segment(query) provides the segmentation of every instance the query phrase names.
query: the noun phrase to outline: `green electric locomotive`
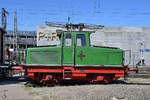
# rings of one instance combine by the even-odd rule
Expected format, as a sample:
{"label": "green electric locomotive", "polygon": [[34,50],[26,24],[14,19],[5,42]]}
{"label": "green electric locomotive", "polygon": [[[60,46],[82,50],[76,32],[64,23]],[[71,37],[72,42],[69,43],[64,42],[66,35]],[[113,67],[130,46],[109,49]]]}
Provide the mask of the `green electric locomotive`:
{"label": "green electric locomotive", "polygon": [[121,77],[125,77],[126,72],[127,73],[128,69],[124,64],[124,51],[118,48],[109,47],[97,46],[92,46],[90,43],[90,34],[94,32],[90,31],[72,31],[68,30],[70,31],[59,31],[60,39],[60,45],[42,47],[30,48],[27,49],[26,62],[24,66],[26,70],[26,74],[35,81],[38,82],[45,84],[55,84],[59,82],[66,81],[83,81],[93,83],[108,83],[116,80]]}

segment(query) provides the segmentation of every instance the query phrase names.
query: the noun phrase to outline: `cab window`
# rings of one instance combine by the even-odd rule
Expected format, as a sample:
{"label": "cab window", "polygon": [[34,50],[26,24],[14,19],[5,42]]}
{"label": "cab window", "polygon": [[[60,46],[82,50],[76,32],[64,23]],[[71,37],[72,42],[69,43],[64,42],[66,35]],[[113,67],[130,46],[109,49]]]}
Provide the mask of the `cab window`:
{"label": "cab window", "polygon": [[77,34],[77,46],[81,46],[82,47],[86,46],[86,43],[85,34]]}
{"label": "cab window", "polygon": [[72,44],[72,36],[69,32],[67,35],[66,33],[65,40],[65,46],[71,46]]}

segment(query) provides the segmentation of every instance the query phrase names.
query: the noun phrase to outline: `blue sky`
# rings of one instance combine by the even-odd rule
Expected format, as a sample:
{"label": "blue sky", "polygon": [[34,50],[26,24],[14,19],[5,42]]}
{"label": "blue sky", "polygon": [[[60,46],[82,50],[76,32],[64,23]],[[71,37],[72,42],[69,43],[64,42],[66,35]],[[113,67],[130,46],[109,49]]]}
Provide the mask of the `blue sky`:
{"label": "blue sky", "polygon": [[9,12],[9,16],[7,18],[7,24],[8,22],[7,29],[9,30],[13,30],[13,19],[15,9],[17,11],[18,23],[18,29],[21,30],[36,30],[38,25],[45,25],[45,21],[56,22],[67,22],[67,17],[70,16],[71,18],[71,22],[74,23],[81,23],[94,24],[107,26],[111,26],[118,27],[116,26],[127,27],[150,27],[150,8],[149,3],[150,5],[150,0],[0,0],[0,7],[5,9]]}

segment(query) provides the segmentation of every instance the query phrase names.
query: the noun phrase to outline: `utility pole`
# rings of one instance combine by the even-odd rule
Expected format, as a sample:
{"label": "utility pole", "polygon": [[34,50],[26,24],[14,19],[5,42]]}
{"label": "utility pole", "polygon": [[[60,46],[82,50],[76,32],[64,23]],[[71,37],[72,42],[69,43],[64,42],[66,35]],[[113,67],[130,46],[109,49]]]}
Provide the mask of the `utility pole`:
{"label": "utility pole", "polygon": [[6,14],[10,14],[3,8],[2,9],[2,13],[1,11],[2,19],[1,18],[2,25],[2,29],[5,30],[7,25],[6,18]]}
{"label": "utility pole", "polygon": [[17,12],[15,10],[14,15],[14,37],[16,38],[15,41],[15,46],[14,46],[17,52],[18,48],[18,40],[17,27]]}
{"label": "utility pole", "polygon": [[5,55],[5,43],[3,43],[4,33],[5,35],[7,23],[6,17],[8,17],[6,15],[10,14],[3,8],[2,7],[1,16],[2,28],[3,32],[0,33],[0,42],[1,40],[0,45],[0,47],[1,51],[0,49],[1,56],[1,60],[2,62],[0,63],[4,63],[5,57],[4,53]]}
{"label": "utility pole", "polygon": [[17,12],[15,10],[14,15],[14,30],[13,39],[14,39],[13,48],[15,53],[16,61],[17,64],[18,60],[18,37],[17,24]]}
{"label": "utility pole", "polygon": [[68,24],[70,24],[70,17],[68,17]]}

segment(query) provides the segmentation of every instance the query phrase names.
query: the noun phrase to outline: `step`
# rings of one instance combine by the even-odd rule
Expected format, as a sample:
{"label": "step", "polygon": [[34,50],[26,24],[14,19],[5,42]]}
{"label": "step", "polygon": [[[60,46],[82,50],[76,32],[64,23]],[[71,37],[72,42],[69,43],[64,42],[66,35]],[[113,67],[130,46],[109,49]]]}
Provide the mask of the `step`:
{"label": "step", "polygon": [[64,80],[71,80],[71,78],[67,77],[65,77]]}
{"label": "step", "polygon": [[72,73],[72,70],[68,69],[64,70],[64,73]]}

